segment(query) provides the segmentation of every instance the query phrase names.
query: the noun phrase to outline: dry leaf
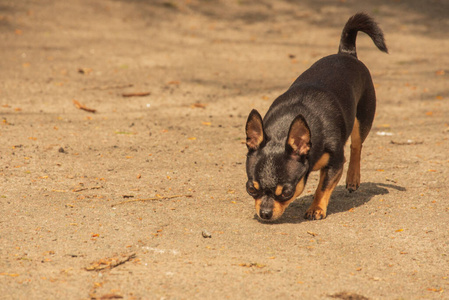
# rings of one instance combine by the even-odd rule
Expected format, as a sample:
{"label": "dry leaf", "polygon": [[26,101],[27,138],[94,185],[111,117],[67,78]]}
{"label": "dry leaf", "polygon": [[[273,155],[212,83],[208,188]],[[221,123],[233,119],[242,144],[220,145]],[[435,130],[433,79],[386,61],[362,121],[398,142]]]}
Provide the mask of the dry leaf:
{"label": "dry leaf", "polygon": [[0,275],[1,275],[13,277],[17,277],[20,275],[15,273],[9,273],[4,272],[0,273]]}
{"label": "dry leaf", "polygon": [[91,68],[79,68],[78,71],[78,73],[83,74],[89,74],[93,71],[92,70]]}
{"label": "dry leaf", "polygon": [[195,103],[190,106],[193,108],[201,108],[205,109],[207,105],[208,104],[200,103]]}
{"label": "dry leaf", "polygon": [[263,268],[267,266],[262,264],[257,263],[253,262],[255,263],[240,263],[239,266],[246,267],[250,267]]}

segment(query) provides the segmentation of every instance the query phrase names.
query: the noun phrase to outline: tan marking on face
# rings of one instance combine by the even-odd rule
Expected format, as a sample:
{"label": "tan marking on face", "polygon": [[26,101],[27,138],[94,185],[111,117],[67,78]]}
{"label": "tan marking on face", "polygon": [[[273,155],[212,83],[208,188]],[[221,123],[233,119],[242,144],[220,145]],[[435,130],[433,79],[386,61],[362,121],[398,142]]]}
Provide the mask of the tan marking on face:
{"label": "tan marking on face", "polygon": [[253,180],[253,185],[256,190],[259,190],[260,188],[260,186],[258,182],[254,181]]}
{"label": "tan marking on face", "polygon": [[260,218],[260,211],[261,199],[255,199],[255,205],[256,213]]}
{"label": "tan marking on face", "polygon": [[329,153],[324,153],[321,157],[315,164],[312,169],[312,171],[316,171],[321,169],[326,166],[329,160]]}
{"label": "tan marking on face", "polygon": [[283,190],[283,186],[279,185],[278,184],[275,191],[275,195],[278,196],[280,196],[281,195]]}
{"label": "tan marking on face", "polygon": [[287,207],[303,192],[305,184],[304,183],[304,178],[302,178],[298,184],[297,184],[294,196],[290,199],[286,201],[282,202],[274,201],[273,214],[271,220],[275,220],[282,216],[282,215]]}

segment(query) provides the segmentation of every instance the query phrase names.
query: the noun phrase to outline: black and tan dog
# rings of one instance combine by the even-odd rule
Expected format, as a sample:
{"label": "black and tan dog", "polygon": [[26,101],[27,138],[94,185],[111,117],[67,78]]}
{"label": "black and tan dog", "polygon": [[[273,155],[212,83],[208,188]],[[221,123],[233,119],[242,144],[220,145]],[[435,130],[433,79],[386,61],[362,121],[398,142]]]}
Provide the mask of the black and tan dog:
{"label": "black and tan dog", "polygon": [[376,104],[375,91],[369,71],[365,65],[357,59],[355,42],[358,30],[368,34],[380,51],[388,52],[382,32],[372,18],[363,13],[358,13],[350,18],[343,29],[338,54],[323,57],[297,78],[288,90],[274,101],[263,119],[255,109],[250,112],[246,126],[246,142],[248,150],[246,168],[248,178],[246,191],[255,199],[256,213],[262,219],[268,221],[278,219],[284,212],[288,205],[302,193],[310,172],[320,170],[320,181],[315,193],[313,202],[304,216],[308,219],[322,219],[326,217],[328,203],[331,195],[342,175],[345,160],[344,145],[351,135],[351,152],[345,187],[351,192],[357,190],[360,184],[360,164],[362,144],[370,131],[374,117]]}

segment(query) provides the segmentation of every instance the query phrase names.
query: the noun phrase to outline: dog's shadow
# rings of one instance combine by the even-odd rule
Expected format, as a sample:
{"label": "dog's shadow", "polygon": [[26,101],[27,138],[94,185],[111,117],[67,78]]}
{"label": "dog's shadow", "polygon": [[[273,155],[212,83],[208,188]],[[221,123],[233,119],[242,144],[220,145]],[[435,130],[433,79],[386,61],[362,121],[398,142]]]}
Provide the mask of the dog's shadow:
{"label": "dog's shadow", "polygon": [[[375,196],[388,194],[390,189],[395,189],[401,191],[405,191],[407,190],[403,187],[391,184],[373,183],[362,183],[357,191],[353,193],[349,193],[344,186],[337,186],[332,195],[328,207],[327,216],[337,213],[346,212],[353,208],[358,207],[370,201]],[[307,221],[304,217],[306,211],[312,202],[313,200],[313,195],[308,195],[296,199],[286,210],[281,218],[276,221],[268,223],[261,220],[256,216],[254,217],[262,223],[269,224],[299,223]]]}

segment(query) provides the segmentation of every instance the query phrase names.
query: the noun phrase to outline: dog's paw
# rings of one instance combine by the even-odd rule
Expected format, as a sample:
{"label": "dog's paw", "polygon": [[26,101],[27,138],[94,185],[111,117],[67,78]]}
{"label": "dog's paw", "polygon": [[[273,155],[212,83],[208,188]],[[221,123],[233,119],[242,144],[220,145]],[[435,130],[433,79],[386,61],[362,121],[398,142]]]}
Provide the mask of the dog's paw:
{"label": "dog's paw", "polygon": [[355,171],[350,168],[348,171],[346,179],[346,188],[350,193],[354,192],[359,188],[360,184],[360,172]]}
{"label": "dog's paw", "polygon": [[354,192],[359,188],[360,184],[359,182],[347,182],[346,184],[346,188],[350,193]]}
{"label": "dog's paw", "polygon": [[305,219],[312,220],[320,220],[326,218],[326,211],[318,207],[310,207],[307,211],[304,217]]}

